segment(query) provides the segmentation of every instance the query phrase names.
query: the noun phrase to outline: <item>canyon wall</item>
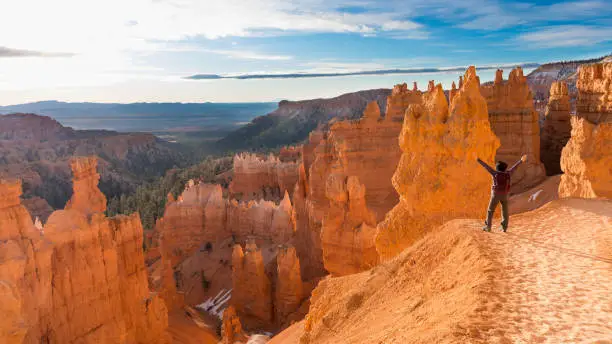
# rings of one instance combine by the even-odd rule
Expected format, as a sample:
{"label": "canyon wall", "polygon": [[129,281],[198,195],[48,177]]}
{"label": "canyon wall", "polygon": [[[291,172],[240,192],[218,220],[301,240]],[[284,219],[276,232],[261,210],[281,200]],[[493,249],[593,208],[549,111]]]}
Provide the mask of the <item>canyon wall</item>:
{"label": "canyon wall", "polygon": [[[8,322],[14,337],[24,336],[23,343],[167,343],[167,310],[162,300],[156,295],[149,292],[142,248],[143,232],[138,215],[106,218],[100,205],[105,204],[104,196],[97,189],[96,158],[75,158],[71,164],[75,178],[74,196],[66,210],[59,210],[52,213],[42,230],[35,227],[25,207],[20,202],[21,182],[0,181],[0,276],[0,284],[5,295],[9,293],[8,300],[0,302],[5,308],[10,307],[12,315],[0,321],[0,330]],[[81,202],[89,200],[89,204]]]}
{"label": "canyon wall", "polygon": [[402,155],[392,180],[394,186],[400,196],[400,201],[387,215],[384,221],[378,224],[376,242],[377,251],[383,261],[393,257],[420,238],[428,230],[448,220],[458,217],[483,217],[482,209],[487,203],[489,195],[485,190],[490,189],[490,176],[475,160],[476,155],[488,163],[493,163],[495,153],[500,144],[498,139],[491,129],[486,99],[480,93],[479,81],[474,67],[470,67],[465,74],[460,87],[449,106],[441,86],[437,85],[434,89],[423,96],[422,104],[411,105],[406,112],[402,130],[399,139]]}
{"label": "canyon wall", "polygon": [[600,64],[584,65],[579,68],[577,85],[578,89],[577,114],[571,118],[571,137],[563,149],[561,159],[561,168],[564,173],[561,178],[559,189],[559,197],[606,198],[612,198],[612,157],[610,153],[612,149],[612,63],[598,63]]}
{"label": "canyon wall", "polygon": [[283,160],[271,154],[266,158],[261,158],[254,154],[244,153],[235,156],[233,163],[233,179],[230,185],[230,192],[233,198],[241,200],[254,200],[258,199],[277,200],[281,198],[285,192],[292,193],[294,186],[297,181],[299,164],[286,158],[292,153],[287,150],[282,153]]}
{"label": "canyon wall", "polygon": [[553,175],[562,173],[560,165],[561,151],[568,141],[571,135],[570,113],[571,109],[570,100],[567,85],[564,81],[553,82],[549,94],[550,94],[548,104],[546,108],[545,119],[541,134],[541,142],[540,149],[542,162],[544,163],[547,175]]}
{"label": "canyon wall", "polygon": [[540,160],[540,132],[538,114],[534,108],[533,97],[521,68],[517,67],[511,71],[508,80],[503,80],[502,70],[498,70],[493,84],[480,87],[480,92],[486,100],[491,128],[502,144],[497,152],[495,159],[504,161],[510,166],[520,159],[523,154],[527,155],[527,162],[523,164],[512,174],[512,192],[518,193],[526,190],[542,181],[546,175],[544,167]]}

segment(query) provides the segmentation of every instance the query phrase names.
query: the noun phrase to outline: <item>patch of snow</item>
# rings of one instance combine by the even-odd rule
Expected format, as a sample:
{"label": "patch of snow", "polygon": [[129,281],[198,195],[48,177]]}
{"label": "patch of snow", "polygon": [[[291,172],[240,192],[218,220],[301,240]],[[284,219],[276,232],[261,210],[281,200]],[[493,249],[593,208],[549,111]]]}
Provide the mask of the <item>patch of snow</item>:
{"label": "patch of snow", "polygon": [[532,202],[536,201],[538,197],[543,191],[543,189],[540,189],[529,197],[528,202]]}
{"label": "patch of snow", "polygon": [[227,302],[230,300],[231,296],[232,289],[227,290],[223,289],[214,297],[210,298],[204,302],[200,304],[195,306],[195,307],[204,311],[222,320],[224,311],[227,306]]}

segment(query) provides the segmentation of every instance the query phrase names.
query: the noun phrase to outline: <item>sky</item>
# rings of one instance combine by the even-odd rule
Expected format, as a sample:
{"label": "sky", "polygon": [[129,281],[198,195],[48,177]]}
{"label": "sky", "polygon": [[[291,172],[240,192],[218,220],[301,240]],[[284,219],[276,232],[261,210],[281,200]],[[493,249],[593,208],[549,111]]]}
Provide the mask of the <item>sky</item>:
{"label": "sky", "polygon": [[439,78],[446,85],[457,74],[370,76],[241,80],[237,79],[188,80],[191,75],[229,76],[310,73],[345,73],[399,68],[406,69],[416,68],[511,65],[597,57],[612,53],[612,4],[607,0],[542,1],[428,0],[158,0],[0,0],[0,105],[46,100],[112,102],[241,102],[330,97],[346,92],[379,87],[392,87],[396,82],[419,80],[421,89],[428,78]]}

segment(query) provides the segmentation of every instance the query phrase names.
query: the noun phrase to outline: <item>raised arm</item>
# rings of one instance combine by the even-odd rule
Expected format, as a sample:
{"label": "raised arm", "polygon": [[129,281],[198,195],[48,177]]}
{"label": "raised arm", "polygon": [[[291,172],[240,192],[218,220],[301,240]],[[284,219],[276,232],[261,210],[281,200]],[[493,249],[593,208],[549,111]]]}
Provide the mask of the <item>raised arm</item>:
{"label": "raised arm", "polygon": [[483,166],[490,174],[494,175],[495,171],[493,168],[492,168],[487,164],[479,158],[477,158],[477,162]]}
{"label": "raised arm", "polygon": [[527,159],[526,155],[523,155],[520,160],[519,160],[511,167],[507,170],[507,172],[511,173],[522,163]]}

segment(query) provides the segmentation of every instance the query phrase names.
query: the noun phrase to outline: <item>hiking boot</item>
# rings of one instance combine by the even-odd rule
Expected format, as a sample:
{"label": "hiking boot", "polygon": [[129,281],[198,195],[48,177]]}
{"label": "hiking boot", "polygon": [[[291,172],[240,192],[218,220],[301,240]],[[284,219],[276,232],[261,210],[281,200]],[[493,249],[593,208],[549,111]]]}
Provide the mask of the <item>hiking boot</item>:
{"label": "hiking boot", "polygon": [[482,230],[487,232],[491,232],[491,228],[486,225],[482,227]]}
{"label": "hiking boot", "polygon": [[507,228],[502,228],[502,232],[506,233],[507,232]]}

